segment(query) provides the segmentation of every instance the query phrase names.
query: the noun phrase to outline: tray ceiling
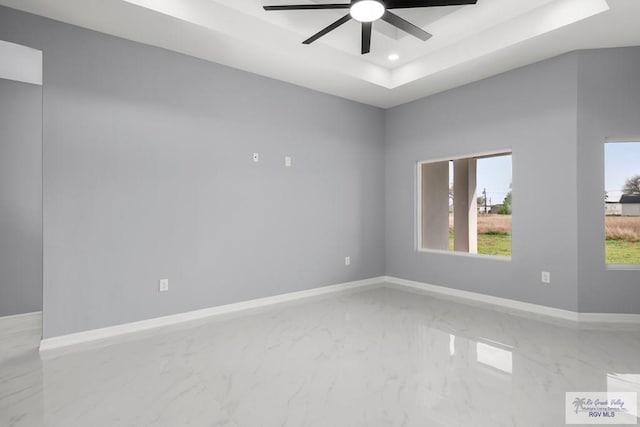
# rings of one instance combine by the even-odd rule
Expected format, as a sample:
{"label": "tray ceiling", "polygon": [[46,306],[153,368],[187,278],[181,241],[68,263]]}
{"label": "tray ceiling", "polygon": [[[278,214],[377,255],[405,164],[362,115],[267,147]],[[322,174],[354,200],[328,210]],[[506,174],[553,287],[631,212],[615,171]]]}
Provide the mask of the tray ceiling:
{"label": "tray ceiling", "polygon": [[[62,2],[42,0],[0,0],[0,4],[113,35],[164,48],[383,108],[391,107],[576,49],[640,45],[640,33],[637,29],[637,18],[640,14],[640,0],[478,0],[477,5],[399,10],[394,12],[431,33],[433,37],[424,43],[381,21],[374,22],[371,54],[360,55],[360,28],[357,22],[349,22],[311,45],[301,45],[303,40],[343,15],[344,11],[305,11],[265,12],[261,6],[269,4],[313,3],[309,0],[69,0]],[[393,62],[389,58],[392,53],[400,57]]]}

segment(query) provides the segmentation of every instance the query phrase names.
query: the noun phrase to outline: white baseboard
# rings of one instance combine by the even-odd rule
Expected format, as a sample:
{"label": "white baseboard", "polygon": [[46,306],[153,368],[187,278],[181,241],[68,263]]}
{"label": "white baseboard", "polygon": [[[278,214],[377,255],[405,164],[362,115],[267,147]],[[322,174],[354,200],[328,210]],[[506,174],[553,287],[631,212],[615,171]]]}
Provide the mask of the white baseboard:
{"label": "white baseboard", "polygon": [[[269,297],[262,298],[214,307],[113,326],[44,339],[40,343],[40,352],[43,353],[129,334],[202,319],[260,308],[278,304],[366,287],[384,286],[417,290],[432,294],[445,296],[460,300],[488,305],[501,311],[525,313],[578,323],[594,324],[599,323],[640,324],[640,314],[590,313],[582,313],[509,299],[456,289],[388,276],[381,276],[368,279],[327,286]],[[33,316],[42,314],[38,312],[9,317]]]}
{"label": "white baseboard", "polygon": [[640,314],[611,313],[579,313],[579,321],[582,323],[606,323],[629,324],[640,324]]}
{"label": "white baseboard", "polygon": [[366,287],[383,284],[383,277],[375,277],[373,278],[320,287],[312,289],[273,296],[219,306],[134,322],[43,339],[40,345],[40,352],[44,353],[64,348],[134,333],[201,319],[227,314],[250,310],[278,304]]}
{"label": "white baseboard", "polygon": [[457,299],[489,305],[498,308],[503,311],[513,311],[520,312],[578,323],[586,323],[590,324],[599,323],[613,323],[640,324],[640,314],[593,313],[582,313],[530,303],[483,294],[440,286],[389,276],[385,276],[383,281],[393,286],[414,289],[429,293],[451,297]]}
{"label": "white baseboard", "polygon": [[35,312],[25,313],[13,315],[5,316],[0,316],[0,322],[8,321],[8,322],[12,321],[23,320],[29,319],[27,318],[39,317],[42,315],[42,311],[37,311]]}

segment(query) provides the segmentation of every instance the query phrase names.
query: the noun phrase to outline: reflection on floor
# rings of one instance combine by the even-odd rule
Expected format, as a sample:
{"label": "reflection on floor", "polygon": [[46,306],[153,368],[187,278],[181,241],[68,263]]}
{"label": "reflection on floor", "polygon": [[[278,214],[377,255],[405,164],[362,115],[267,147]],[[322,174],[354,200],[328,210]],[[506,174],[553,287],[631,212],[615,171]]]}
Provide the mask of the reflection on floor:
{"label": "reflection on floor", "polygon": [[184,326],[131,337],[126,341],[41,360],[37,351],[39,328],[36,319],[9,327],[0,325],[0,426],[237,426],[346,427],[369,426],[564,426],[565,391],[640,391],[640,330],[583,330],[571,325],[564,326],[399,290],[379,288],[275,307],[256,313]]}

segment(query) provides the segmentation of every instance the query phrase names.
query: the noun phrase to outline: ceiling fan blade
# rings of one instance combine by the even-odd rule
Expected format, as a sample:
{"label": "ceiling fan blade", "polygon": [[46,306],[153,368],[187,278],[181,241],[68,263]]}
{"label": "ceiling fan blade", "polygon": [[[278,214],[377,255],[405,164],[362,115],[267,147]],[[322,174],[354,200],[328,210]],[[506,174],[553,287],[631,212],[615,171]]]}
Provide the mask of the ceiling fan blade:
{"label": "ceiling fan blade", "polygon": [[372,22],[362,22],[362,37],[361,54],[366,54],[370,52],[371,39],[372,33]]}
{"label": "ceiling fan blade", "polygon": [[285,5],[263,6],[264,10],[268,11],[291,10],[303,10],[326,9],[349,9],[351,5],[349,4],[304,4],[302,5]]}
{"label": "ceiling fan blade", "polygon": [[351,16],[352,15],[348,14],[326,27],[303,42],[303,44],[310,44],[338,27],[351,20]]}
{"label": "ceiling fan blade", "polygon": [[402,8],[410,8],[431,7],[446,6],[467,5],[476,4],[478,0],[387,0],[385,3],[387,9]]}
{"label": "ceiling fan blade", "polygon": [[390,12],[387,10],[381,19],[398,28],[418,38],[424,42],[433,36],[417,26]]}

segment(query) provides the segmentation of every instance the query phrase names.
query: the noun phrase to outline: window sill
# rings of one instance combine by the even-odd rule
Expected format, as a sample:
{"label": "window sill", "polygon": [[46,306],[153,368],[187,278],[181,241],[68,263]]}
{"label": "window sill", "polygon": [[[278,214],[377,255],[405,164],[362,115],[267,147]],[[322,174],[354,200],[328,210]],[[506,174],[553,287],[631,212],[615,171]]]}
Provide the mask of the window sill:
{"label": "window sill", "polygon": [[510,256],[493,255],[477,254],[455,251],[446,250],[430,249],[422,249],[418,248],[416,252],[422,253],[451,255],[461,257],[492,260],[504,262],[510,262],[513,258]]}
{"label": "window sill", "polygon": [[607,264],[606,267],[607,270],[618,271],[627,271],[640,270],[640,264]]}

